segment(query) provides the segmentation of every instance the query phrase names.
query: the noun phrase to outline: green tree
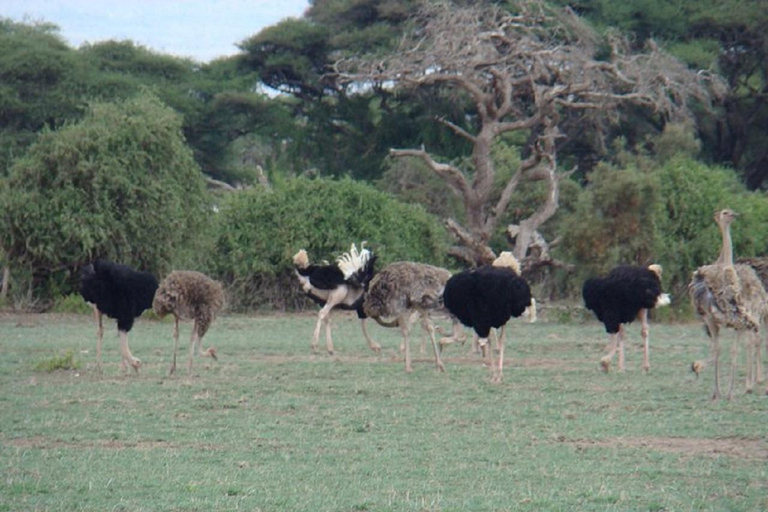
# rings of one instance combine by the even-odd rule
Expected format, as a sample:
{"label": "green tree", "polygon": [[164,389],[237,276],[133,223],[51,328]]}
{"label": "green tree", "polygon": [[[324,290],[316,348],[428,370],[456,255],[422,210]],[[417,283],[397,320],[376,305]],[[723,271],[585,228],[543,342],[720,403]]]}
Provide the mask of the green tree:
{"label": "green tree", "polygon": [[108,258],[157,272],[165,271],[187,251],[203,224],[207,206],[203,178],[181,133],[181,118],[153,95],[145,93],[121,102],[92,104],[82,121],[42,134],[24,157],[16,160],[7,179],[0,189],[0,243],[12,266],[28,270],[39,293],[45,295],[53,284],[65,280],[66,274],[59,271],[76,269],[95,257]]}
{"label": "green tree", "polygon": [[0,176],[6,175],[12,159],[21,155],[34,140],[38,131],[45,127],[55,129],[68,120],[81,115],[85,106],[81,84],[82,68],[74,52],[60,37],[56,26],[44,23],[33,24],[17,23],[0,17]]}

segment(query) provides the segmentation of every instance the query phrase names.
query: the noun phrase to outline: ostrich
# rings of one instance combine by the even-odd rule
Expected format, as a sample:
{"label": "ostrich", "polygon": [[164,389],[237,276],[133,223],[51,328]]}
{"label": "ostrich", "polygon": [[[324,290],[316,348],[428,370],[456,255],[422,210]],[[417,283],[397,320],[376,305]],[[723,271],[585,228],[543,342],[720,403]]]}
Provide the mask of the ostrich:
{"label": "ostrich", "polygon": [[[430,265],[410,262],[395,262],[386,267],[373,278],[364,299],[364,312],[384,327],[399,327],[403,337],[403,346],[405,354],[405,372],[412,372],[410,349],[410,318],[415,311],[420,315],[422,326],[430,337],[435,355],[436,368],[440,371],[445,371],[435,337],[435,328],[430,319],[429,312],[443,308],[442,299],[444,287],[451,275],[448,270]],[[393,317],[393,321],[387,322],[383,319]]]}
{"label": "ostrich", "polygon": [[369,347],[376,353],[380,352],[381,346],[371,339],[366,328],[366,316],[362,308],[364,291],[373,276],[376,257],[372,252],[364,248],[365,242],[362,241],[360,251],[352,244],[349,252],[343,254],[337,259],[337,265],[316,265],[310,264],[305,250],[300,250],[293,258],[296,274],[304,291],[309,298],[321,305],[311,344],[312,350],[316,352],[322,325],[326,326],[326,345],[329,355],[334,352],[331,330],[330,314],[333,309],[355,310],[361,322],[362,331]]}
{"label": "ostrich", "polygon": [[102,372],[102,362],[101,353],[103,337],[102,314],[116,320],[120,339],[120,350],[122,358],[121,368],[124,372],[129,365],[138,374],[142,362],[132,355],[129,348],[127,336],[133,325],[135,319],[152,306],[152,299],[158,286],[157,279],[150,273],[137,271],[125,265],[97,259],[95,262],[84,267],[81,272],[80,291],[84,300],[92,304],[97,322],[97,363],[98,371]]}
{"label": "ostrich", "polygon": [[[694,272],[688,288],[691,296],[694,308],[704,322],[708,334],[711,340],[715,379],[712,400],[720,399],[719,372],[719,334],[721,326],[729,327],[737,331],[737,336],[731,348],[731,373],[728,399],[732,396],[738,348],[742,334],[746,331],[759,335],[760,322],[766,317],[766,301],[768,297],[755,271],[750,265],[734,264],[730,226],[736,215],[730,208],[715,212],[714,219],[722,234],[722,246],[720,256],[714,264],[700,267]],[[748,379],[747,389],[751,389],[751,383]]]}
{"label": "ostrich", "polygon": [[670,301],[669,295],[662,293],[661,284],[662,266],[654,264],[647,267],[623,265],[615,268],[606,276],[589,279],[584,283],[582,293],[586,308],[593,311],[599,320],[603,323],[611,341],[609,353],[600,360],[603,371],[608,372],[615,352],[619,350],[618,367],[619,372],[624,372],[624,341],[625,335],[624,324],[640,319],[642,325],[641,332],[644,346],[643,371],[650,372],[649,353],[649,334],[648,311],[653,308],[668,305]]}
{"label": "ostrich", "polygon": [[[762,341],[758,335],[753,341],[753,350],[748,352],[748,356],[754,354],[754,359],[753,364],[750,363],[748,367],[748,379],[758,382],[763,382],[761,345]],[[753,268],[758,276],[764,288],[768,294],[768,258],[738,258],[735,263],[747,265]],[[765,339],[766,351],[768,351],[768,316],[763,318],[762,327],[766,330]],[[768,315],[768,307],[766,307],[766,312]],[[768,386],[765,393],[768,394]]]}
{"label": "ostrich", "polygon": [[466,270],[451,277],[445,285],[444,302],[446,309],[464,325],[473,328],[479,339],[480,346],[485,347],[492,328],[501,329],[498,337],[499,351],[499,364],[493,364],[493,350],[484,349],[488,355],[493,382],[502,382],[504,354],[504,328],[511,317],[518,317],[524,314],[529,307],[531,316],[535,307],[528,283],[521,277],[519,264],[510,251],[505,251],[490,265],[483,266],[476,269]]}
{"label": "ostrich", "polygon": [[154,311],[161,319],[169,314],[173,314],[175,320],[173,336],[174,341],[173,361],[168,374],[173,375],[176,367],[179,333],[179,320],[184,319],[193,319],[194,323],[191,335],[187,373],[191,375],[194,354],[196,346],[199,355],[217,359],[214,347],[202,350],[202,338],[207,332],[224,302],[224,297],[222,284],[199,272],[193,271],[173,271],[162,281],[154,297],[152,305]]}

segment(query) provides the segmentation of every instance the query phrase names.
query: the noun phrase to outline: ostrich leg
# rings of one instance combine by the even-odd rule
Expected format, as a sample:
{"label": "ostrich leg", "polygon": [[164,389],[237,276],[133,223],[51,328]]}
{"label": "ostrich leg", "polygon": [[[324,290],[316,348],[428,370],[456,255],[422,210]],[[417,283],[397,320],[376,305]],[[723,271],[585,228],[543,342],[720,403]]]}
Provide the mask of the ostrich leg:
{"label": "ostrich leg", "polygon": [[172,364],[169,371],[169,375],[173,375],[176,369],[177,354],[178,350],[179,330],[179,317],[174,314],[174,319],[175,319],[173,335],[174,341],[173,357]]}
{"label": "ostrich leg", "polygon": [[364,336],[367,342],[369,347],[378,355],[381,351],[381,345],[373,340],[370,336],[367,331],[366,323],[368,318],[362,318],[361,321],[361,325]]}
{"label": "ostrich leg", "polygon": [[129,365],[138,375],[141,365],[141,361],[132,355],[130,351],[127,338],[128,334],[126,331],[119,331],[120,341],[120,350],[122,358],[121,367],[124,372]]}
{"label": "ostrich leg", "polygon": [[93,310],[97,323],[97,370],[101,375],[102,371],[102,355],[103,333],[103,319],[102,314],[94,304]]}
{"label": "ostrich leg", "polygon": [[493,381],[498,383],[502,382],[503,378],[504,349],[505,337],[505,325],[500,328],[497,338],[498,338],[499,354],[498,371],[495,375]]}
{"label": "ostrich leg", "polygon": [[644,347],[643,364],[643,369],[647,374],[650,370],[649,355],[649,334],[648,311],[647,309],[642,309],[639,314],[641,322],[641,336],[643,340]]}
{"label": "ostrich leg", "polygon": [[609,353],[602,358],[601,357],[600,363],[603,371],[607,373],[609,371],[612,359],[617,350],[619,343],[619,330],[618,332],[609,334],[610,341],[609,344]]}
{"label": "ostrich leg", "polygon": [[440,350],[438,347],[437,342],[435,336],[435,328],[426,312],[420,312],[421,316],[421,320],[423,329],[428,333],[432,344],[435,357],[435,362],[436,366],[439,371],[444,372],[445,368],[440,356]]}
{"label": "ostrich leg", "polygon": [[403,345],[405,353],[405,369],[406,373],[412,373],[412,364],[410,352],[410,342],[409,338],[410,330],[410,324],[409,319],[401,315],[398,319],[398,324],[400,328],[403,338]]}

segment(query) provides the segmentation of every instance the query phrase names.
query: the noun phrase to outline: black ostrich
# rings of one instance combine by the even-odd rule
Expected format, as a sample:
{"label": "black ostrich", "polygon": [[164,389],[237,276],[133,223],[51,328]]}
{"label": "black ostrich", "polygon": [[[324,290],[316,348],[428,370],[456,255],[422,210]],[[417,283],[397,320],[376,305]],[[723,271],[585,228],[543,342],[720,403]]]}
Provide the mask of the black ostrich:
{"label": "black ostrich", "polygon": [[464,271],[452,276],[446,284],[443,298],[446,309],[464,325],[473,329],[480,339],[480,345],[486,344],[491,328],[500,328],[499,341],[499,360],[497,365],[492,362],[492,350],[485,350],[489,354],[493,382],[500,382],[502,378],[504,355],[504,328],[510,318],[523,315],[534,304],[529,285],[519,274],[519,265],[510,252],[504,252],[492,265]]}
{"label": "black ostrich", "polygon": [[333,354],[334,350],[331,332],[330,314],[333,309],[355,310],[361,322],[363,334],[370,348],[376,353],[380,353],[382,347],[370,338],[367,332],[366,325],[367,316],[363,309],[364,293],[374,274],[375,255],[369,250],[364,248],[365,242],[363,242],[359,252],[354,244],[351,245],[350,251],[339,257],[336,265],[318,265],[310,264],[306,251],[302,249],[293,258],[296,274],[306,295],[321,306],[312,340],[312,351],[316,350],[323,323],[326,327],[326,341],[328,354]]}
{"label": "black ostrich", "polygon": [[98,260],[86,266],[81,270],[80,289],[82,297],[93,306],[98,325],[97,364],[100,373],[102,369],[101,351],[103,338],[102,314],[117,320],[117,326],[120,338],[120,348],[122,360],[121,367],[124,372],[129,364],[137,374],[142,362],[131,354],[128,344],[127,335],[133,326],[134,320],[142,314],[144,310],[151,308],[154,295],[158,287],[158,280],[150,273],[137,271],[128,266],[103,260]]}
{"label": "black ostrich", "polygon": [[643,368],[647,373],[650,369],[649,358],[649,335],[648,312],[652,308],[668,305],[670,301],[669,295],[662,293],[661,284],[662,266],[654,264],[647,267],[624,265],[614,268],[607,276],[588,279],[583,286],[582,294],[586,308],[594,312],[598,319],[603,323],[611,341],[609,353],[600,360],[603,371],[608,372],[615,352],[619,349],[618,370],[624,372],[624,325],[638,319],[642,322],[641,334],[644,344]]}

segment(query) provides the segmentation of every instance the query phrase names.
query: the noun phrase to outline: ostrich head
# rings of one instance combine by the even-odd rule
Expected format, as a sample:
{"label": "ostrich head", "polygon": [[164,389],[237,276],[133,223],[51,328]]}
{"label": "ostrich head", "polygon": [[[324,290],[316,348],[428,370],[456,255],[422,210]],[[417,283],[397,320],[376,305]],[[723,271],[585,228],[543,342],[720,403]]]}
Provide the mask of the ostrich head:
{"label": "ostrich head", "polygon": [[717,224],[722,227],[726,227],[730,225],[734,221],[738,214],[737,214],[732,210],[727,208],[722,210],[717,211],[714,215],[714,219]]}
{"label": "ostrich head", "polygon": [[521,274],[520,265],[518,261],[515,257],[512,252],[508,251],[502,251],[492,264],[495,267],[506,267],[512,269],[518,276]]}
{"label": "ostrich head", "polygon": [[654,273],[658,276],[659,280],[661,280],[662,276],[663,270],[662,266],[658,264],[653,264],[648,266],[648,269]]}
{"label": "ostrich head", "polygon": [[303,248],[293,256],[293,262],[296,267],[304,269],[308,267],[309,263],[307,252]]}

